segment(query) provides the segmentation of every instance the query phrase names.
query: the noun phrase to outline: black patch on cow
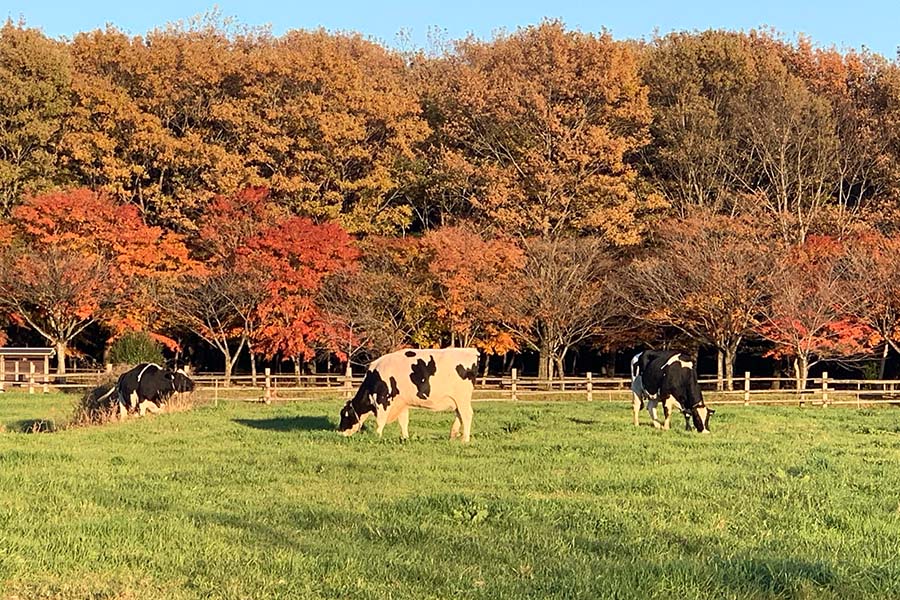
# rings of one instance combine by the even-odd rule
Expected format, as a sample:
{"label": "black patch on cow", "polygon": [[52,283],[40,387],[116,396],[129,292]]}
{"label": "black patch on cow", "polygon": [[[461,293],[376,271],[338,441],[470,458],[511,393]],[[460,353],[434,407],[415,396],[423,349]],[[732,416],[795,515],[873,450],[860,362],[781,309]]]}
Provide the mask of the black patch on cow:
{"label": "black patch on cow", "polygon": [[[128,411],[135,411],[143,401],[150,401],[159,406],[176,392],[189,392],[194,390],[194,382],[183,373],[169,369],[150,363],[141,363],[120,376],[116,385],[118,396],[118,402]],[[137,394],[136,403],[132,404],[131,394]]]}
{"label": "black patch on cow", "polygon": [[393,376],[389,376],[390,386],[390,396],[392,399],[399,395],[400,393],[399,389],[397,385],[397,379]]}
{"label": "black patch on cow", "polygon": [[417,397],[421,399],[427,399],[431,393],[430,379],[436,372],[436,363],[432,355],[429,362],[425,363],[421,358],[411,365],[410,381],[417,387]]}
{"label": "black patch on cow", "polygon": [[477,363],[473,363],[473,365],[468,368],[461,364],[456,366],[456,371],[460,378],[464,380],[471,380],[474,384],[476,380],[477,376]]}
{"label": "black patch on cow", "polygon": [[416,355],[415,351],[409,350],[404,353],[406,357],[412,357],[416,356]]}

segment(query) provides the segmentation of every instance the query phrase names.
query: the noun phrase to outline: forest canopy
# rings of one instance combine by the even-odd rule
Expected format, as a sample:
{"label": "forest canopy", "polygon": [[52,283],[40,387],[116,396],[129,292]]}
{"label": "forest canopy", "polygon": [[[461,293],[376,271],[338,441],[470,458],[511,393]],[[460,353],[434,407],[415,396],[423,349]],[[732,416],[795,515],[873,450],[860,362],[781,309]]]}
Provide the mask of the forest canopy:
{"label": "forest canopy", "polygon": [[536,356],[539,375],[561,374],[620,350],[674,345],[716,354],[719,376],[730,379],[737,356],[746,351],[794,371],[799,385],[818,361],[877,361],[881,374],[900,340],[900,73],[898,62],[870,52],[820,47],[808,38],[789,39],[770,31],[677,32],[648,41],[616,40],[606,30],[585,33],[553,20],[486,39],[448,41],[439,51],[398,51],[353,33],[290,31],[282,35],[203,20],[132,36],[111,27],[56,41],[21,22],[0,27],[0,342],[53,345],[59,356],[100,363],[114,340],[130,332],[147,333],[168,352],[228,373],[243,360],[335,366],[406,346],[474,345],[505,369],[516,355]]}

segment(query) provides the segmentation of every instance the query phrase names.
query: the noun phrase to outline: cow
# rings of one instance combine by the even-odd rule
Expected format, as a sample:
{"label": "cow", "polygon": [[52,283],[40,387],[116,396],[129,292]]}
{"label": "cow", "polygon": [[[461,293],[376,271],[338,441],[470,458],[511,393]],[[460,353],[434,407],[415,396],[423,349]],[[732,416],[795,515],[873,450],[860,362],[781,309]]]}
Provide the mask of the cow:
{"label": "cow", "polygon": [[[690,430],[691,421],[698,432],[709,433],[709,418],[715,411],[705,405],[699,385],[693,363],[687,355],[676,351],[645,351],[636,355],[631,362],[633,405],[633,422],[636,427],[639,423],[638,415],[645,401],[654,427],[668,430],[673,407],[681,410],[685,418],[686,429]],[[656,403],[663,402],[664,420],[661,426],[656,413]]]}
{"label": "cow", "polygon": [[386,424],[398,420],[402,439],[408,439],[409,407],[419,407],[437,411],[453,409],[457,413],[449,434],[452,440],[461,433],[461,441],[467,444],[470,440],[473,411],[471,405],[479,355],[478,350],[473,348],[448,348],[444,349],[407,349],[383,355],[369,365],[362,383],[354,396],[344,406],[340,412],[339,432],[348,437],[358,431],[369,415],[374,414],[377,423],[376,431],[380,437]]}
{"label": "cow", "polygon": [[107,394],[117,393],[117,398],[120,418],[124,418],[129,413],[137,412],[143,417],[146,411],[156,413],[160,411],[163,403],[176,392],[190,392],[194,390],[194,383],[185,373],[183,369],[172,370],[153,363],[141,363],[121,375],[113,389]]}

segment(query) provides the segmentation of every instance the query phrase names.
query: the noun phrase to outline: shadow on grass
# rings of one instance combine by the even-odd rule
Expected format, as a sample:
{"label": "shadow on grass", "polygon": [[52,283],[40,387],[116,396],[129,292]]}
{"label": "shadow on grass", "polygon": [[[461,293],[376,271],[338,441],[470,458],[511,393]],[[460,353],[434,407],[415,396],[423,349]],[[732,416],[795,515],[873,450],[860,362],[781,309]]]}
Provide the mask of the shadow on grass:
{"label": "shadow on grass", "polygon": [[8,429],[12,431],[24,433],[51,433],[57,431],[57,425],[54,420],[48,419],[26,419],[9,423]]}
{"label": "shadow on grass", "polygon": [[336,424],[326,417],[320,416],[300,416],[298,417],[284,417],[260,419],[234,419],[234,422],[251,428],[269,431],[291,432],[292,431],[336,431]]}
{"label": "shadow on grass", "polygon": [[812,562],[793,558],[779,559],[765,559],[751,558],[743,560],[727,560],[720,563],[722,569],[717,569],[722,575],[724,584],[729,587],[756,593],[772,594],[777,597],[805,597],[814,589],[832,589],[836,582],[836,576],[830,565],[822,562]]}

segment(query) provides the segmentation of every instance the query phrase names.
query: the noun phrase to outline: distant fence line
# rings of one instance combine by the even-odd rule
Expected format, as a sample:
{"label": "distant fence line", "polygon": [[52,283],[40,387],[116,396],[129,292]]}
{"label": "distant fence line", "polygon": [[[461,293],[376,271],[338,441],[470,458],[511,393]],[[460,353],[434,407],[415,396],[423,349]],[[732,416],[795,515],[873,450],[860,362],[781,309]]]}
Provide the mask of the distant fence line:
{"label": "distant fence line", "polygon": [[[831,379],[827,373],[808,379],[806,389],[799,391],[793,388],[794,379],[770,377],[753,377],[746,371],[743,377],[733,378],[734,390],[725,390],[725,381],[714,378],[701,378],[700,383],[708,402],[718,405],[723,404],[742,405],[791,404],[824,406],[843,405],[900,404],[900,380]],[[338,373],[310,374],[274,374],[266,369],[255,378],[251,375],[232,375],[228,386],[223,373],[200,373],[191,376],[197,385],[197,392],[214,402],[229,400],[256,400],[263,402],[312,399],[326,395],[339,395],[345,399],[350,398],[364,376]],[[594,377],[592,373],[549,380],[519,376],[515,368],[509,375],[480,377],[476,380],[475,399],[519,401],[553,398],[614,402],[631,402],[630,378]],[[35,373],[33,367],[30,373],[18,374],[18,381],[0,378],[0,390],[16,388],[30,393],[85,390],[109,382],[113,375],[108,371],[85,371],[63,375]],[[772,389],[777,384],[791,387]]]}

